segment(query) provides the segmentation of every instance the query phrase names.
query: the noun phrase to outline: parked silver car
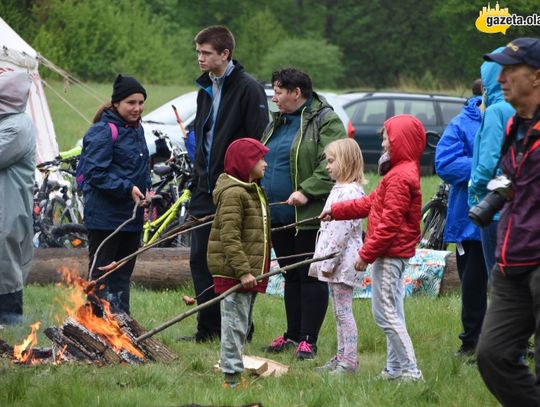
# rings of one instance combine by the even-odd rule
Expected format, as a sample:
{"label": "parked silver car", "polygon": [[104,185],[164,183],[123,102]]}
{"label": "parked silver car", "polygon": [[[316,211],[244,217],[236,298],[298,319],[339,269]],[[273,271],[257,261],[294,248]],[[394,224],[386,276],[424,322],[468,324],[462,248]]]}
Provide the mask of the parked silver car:
{"label": "parked silver car", "polygon": [[[175,106],[186,131],[193,122],[196,114],[196,107],[197,91],[193,91],[184,94],[173,99],[147,114],[142,117],[143,125],[149,151],[151,155],[156,152],[154,130],[160,131],[163,134],[168,136],[171,141],[178,146],[181,150],[185,150],[183,137],[181,129],[178,123],[172,106]],[[355,133],[347,114],[338,101],[336,93],[319,92],[328,102],[342,121],[350,137]],[[271,88],[264,88],[268,99],[269,110],[272,112],[277,112],[277,106],[271,101],[274,93]]]}

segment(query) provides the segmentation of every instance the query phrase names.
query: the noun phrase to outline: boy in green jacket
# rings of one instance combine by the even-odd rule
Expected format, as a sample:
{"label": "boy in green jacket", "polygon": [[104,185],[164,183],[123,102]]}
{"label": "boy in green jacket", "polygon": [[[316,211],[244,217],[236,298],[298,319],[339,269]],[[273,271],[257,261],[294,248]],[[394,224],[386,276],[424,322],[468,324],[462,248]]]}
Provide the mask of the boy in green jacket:
{"label": "boy in green jacket", "polygon": [[224,172],[219,177],[213,192],[213,199],[217,209],[210,234],[207,257],[209,271],[213,276],[215,293],[220,294],[240,282],[244,288],[229,295],[221,303],[221,353],[220,366],[225,378],[224,387],[232,388],[244,383],[240,378],[243,370],[242,351],[251,323],[253,306],[257,292],[265,292],[267,280],[257,282],[255,277],[267,272],[269,267],[270,245],[269,209],[265,193],[257,183],[263,176],[267,165],[263,158],[269,150],[257,140],[249,138],[243,138],[232,142],[225,153]]}

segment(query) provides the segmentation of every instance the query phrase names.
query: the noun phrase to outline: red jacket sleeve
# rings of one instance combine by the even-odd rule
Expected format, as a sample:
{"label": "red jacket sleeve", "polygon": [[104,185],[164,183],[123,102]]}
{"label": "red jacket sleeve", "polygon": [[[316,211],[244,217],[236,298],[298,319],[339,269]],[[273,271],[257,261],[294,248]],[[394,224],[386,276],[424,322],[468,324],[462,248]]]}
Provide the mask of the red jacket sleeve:
{"label": "red jacket sleeve", "polygon": [[387,252],[388,247],[394,243],[396,237],[404,226],[404,221],[405,213],[409,210],[411,202],[411,196],[409,183],[400,181],[397,177],[393,177],[385,183],[384,194],[381,198],[383,208],[382,213],[376,215],[378,219],[368,226],[374,229],[369,230],[369,239],[366,240],[360,252],[361,259],[371,264],[376,258],[380,257]]}
{"label": "red jacket sleeve", "polygon": [[339,202],[332,204],[331,208],[332,210],[332,217],[336,220],[346,220],[362,218],[366,218],[369,214],[375,195],[375,191],[373,191],[368,195],[362,198]]}

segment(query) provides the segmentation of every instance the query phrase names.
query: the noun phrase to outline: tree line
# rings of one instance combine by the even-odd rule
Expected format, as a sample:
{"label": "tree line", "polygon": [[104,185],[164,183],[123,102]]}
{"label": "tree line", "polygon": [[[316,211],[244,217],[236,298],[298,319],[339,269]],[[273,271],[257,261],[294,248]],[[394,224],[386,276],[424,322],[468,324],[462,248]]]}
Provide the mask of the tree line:
{"label": "tree line", "polygon": [[[422,88],[435,89],[467,84],[478,76],[483,55],[519,36],[540,36],[540,27],[511,27],[506,34],[486,34],[478,31],[474,24],[479,12],[487,3],[458,0],[437,0],[420,2],[413,0],[275,0],[271,2],[256,2],[245,0],[0,0],[1,16],[30,44],[45,57],[84,80],[110,82],[119,71],[134,75],[146,83],[169,84],[190,84],[199,74],[193,40],[194,35],[205,26],[219,24],[228,26],[236,36],[237,48],[234,56],[259,80],[269,80],[272,71],[285,66],[295,66],[308,72],[318,88],[388,88],[406,82]],[[529,16],[537,11],[537,0],[515,0],[510,4],[500,3],[512,13]]]}

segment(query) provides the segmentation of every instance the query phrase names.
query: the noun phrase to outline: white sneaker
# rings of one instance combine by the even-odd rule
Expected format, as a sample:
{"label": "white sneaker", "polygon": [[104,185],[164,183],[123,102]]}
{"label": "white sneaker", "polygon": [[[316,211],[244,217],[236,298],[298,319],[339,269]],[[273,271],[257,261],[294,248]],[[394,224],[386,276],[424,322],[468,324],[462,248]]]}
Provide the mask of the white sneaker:
{"label": "white sneaker", "polygon": [[357,368],[341,362],[339,362],[334,369],[329,372],[330,375],[336,375],[336,376],[348,374],[353,374],[357,373]]}
{"label": "white sneaker", "polygon": [[395,371],[391,371],[386,368],[385,367],[377,377],[379,379],[389,381],[398,379],[402,376],[402,372],[397,370]]}
{"label": "white sneaker", "polygon": [[321,373],[327,372],[335,369],[339,363],[339,362],[336,357],[334,357],[327,362],[327,363],[322,366],[315,368],[315,371]]}
{"label": "white sneaker", "polygon": [[415,370],[409,370],[403,371],[401,372],[400,381],[407,382],[413,382],[422,381],[424,380],[422,372],[418,369],[413,369]]}

